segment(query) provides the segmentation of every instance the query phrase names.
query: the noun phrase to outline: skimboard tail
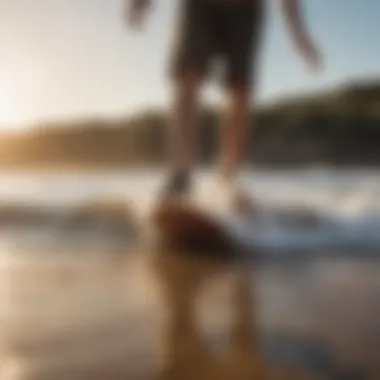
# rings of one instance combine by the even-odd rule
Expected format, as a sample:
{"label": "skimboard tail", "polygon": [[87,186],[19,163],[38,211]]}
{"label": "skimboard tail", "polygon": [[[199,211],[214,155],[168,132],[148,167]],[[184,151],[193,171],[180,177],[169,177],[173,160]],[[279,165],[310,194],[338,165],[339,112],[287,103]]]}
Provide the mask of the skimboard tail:
{"label": "skimboard tail", "polygon": [[215,217],[205,211],[186,201],[181,201],[174,200],[162,202],[156,206],[150,217],[150,222],[157,233],[160,241],[170,245],[189,250],[213,252],[214,254],[227,255],[232,254],[234,245],[232,240],[229,236],[225,226]]}

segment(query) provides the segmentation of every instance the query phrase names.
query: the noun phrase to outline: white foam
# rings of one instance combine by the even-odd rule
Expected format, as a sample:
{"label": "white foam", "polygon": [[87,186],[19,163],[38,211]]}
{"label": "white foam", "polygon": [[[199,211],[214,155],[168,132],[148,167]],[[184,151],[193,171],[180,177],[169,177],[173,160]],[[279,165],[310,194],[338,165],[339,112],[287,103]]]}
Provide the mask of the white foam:
{"label": "white foam", "polygon": [[[264,215],[258,219],[243,220],[232,217],[225,208],[226,204],[212,192],[200,200],[200,205],[221,218],[244,244],[260,246],[264,249],[286,250],[291,249],[313,248],[371,249],[375,250],[380,248],[380,196],[380,177],[376,171],[329,171],[317,170],[315,171],[257,172],[242,176],[244,186],[258,201],[265,211]],[[0,176],[0,202],[20,202],[52,207],[63,207],[102,198],[122,197],[147,211],[156,198],[162,178],[161,173],[134,173],[114,172],[106,173],[75,174],[71,173],[35,173],[5,176]],[[279,211],[284,208],[296,211],[299,207],[310,209],[318,221],[314,228],[306,228],[303,224],[290,223],[279,216]],[[201,187],[210,183],[212,176],[202,173],[199,179]]]}

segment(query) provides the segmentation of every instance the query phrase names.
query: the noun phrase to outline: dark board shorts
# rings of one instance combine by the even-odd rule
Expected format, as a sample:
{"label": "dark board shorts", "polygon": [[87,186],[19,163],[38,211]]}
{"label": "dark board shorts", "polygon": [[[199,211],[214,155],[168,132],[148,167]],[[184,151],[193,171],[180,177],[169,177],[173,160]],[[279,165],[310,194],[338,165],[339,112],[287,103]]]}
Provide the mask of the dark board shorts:
{"label": "dark board shorts", "polygon": [[170,73],[175,78],[180,77],[189,70],[196,71],[203,76],[209,73],[210,66],[214,63],[215,59],[220,59],[224,69],[224,79],[227,86],[249,87],[252,81],[252,77],[256,64],[257,51],[259,46],[263,21],[263,0],[244,0],[225,3],[213,0],[181,0],[180,14],[176,40],[170,65]]}

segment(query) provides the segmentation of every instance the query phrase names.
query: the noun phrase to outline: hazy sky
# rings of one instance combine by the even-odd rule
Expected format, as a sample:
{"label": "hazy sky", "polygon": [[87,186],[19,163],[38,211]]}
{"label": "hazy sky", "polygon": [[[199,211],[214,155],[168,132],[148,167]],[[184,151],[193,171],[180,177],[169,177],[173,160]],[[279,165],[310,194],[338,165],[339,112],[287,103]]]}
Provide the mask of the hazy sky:
{"label": "hazy sky", "polygon": [[[172,4],[180,0],[156,0],[155,12],[151,14],[145,31],[140,36],[125,29],[122,16],[122,0],[0,0],[0,123],[20,123],[65,117],[80,117],[90,115],[119,115],[131,113],[145,107],[167,105],[169,92],[166,72],[167,54],[170,48],[175,10]],[[275,7],[271,7],[270,17],[266,33],[258,98],[264,100],[303,90],[315,89],[351,78],[380,74],[380,49],[378,40],[380,33],[380,0],[304,0],[303,2],[311,29],[325,53],[327,66],[323,76],[311,77],[291,50],[288,38],[283,32],[281,18]],[[217,88],[210,88],[207,93],[210,99],[217,95]]]}

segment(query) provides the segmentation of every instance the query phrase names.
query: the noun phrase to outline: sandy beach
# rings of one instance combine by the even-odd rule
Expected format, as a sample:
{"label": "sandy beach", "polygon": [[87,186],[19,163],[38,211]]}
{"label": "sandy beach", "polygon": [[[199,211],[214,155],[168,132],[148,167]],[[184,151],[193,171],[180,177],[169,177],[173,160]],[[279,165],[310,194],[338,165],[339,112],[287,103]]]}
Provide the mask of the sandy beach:
{"label": "sandy beach", "polygon": [[56,380],[67,379],[253,379],[380,379],[380,275],[380,260],[373,258],[329,255],[301,260],[265,260],[223,263],[214,258],[189,255],[185,252],[156,250],[153,246],[134,245],[102,253],[81,251],[28,253],[12,248],[12,252],[1,253],[1,351],[3,359],[0,371],[0,379]]}

